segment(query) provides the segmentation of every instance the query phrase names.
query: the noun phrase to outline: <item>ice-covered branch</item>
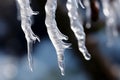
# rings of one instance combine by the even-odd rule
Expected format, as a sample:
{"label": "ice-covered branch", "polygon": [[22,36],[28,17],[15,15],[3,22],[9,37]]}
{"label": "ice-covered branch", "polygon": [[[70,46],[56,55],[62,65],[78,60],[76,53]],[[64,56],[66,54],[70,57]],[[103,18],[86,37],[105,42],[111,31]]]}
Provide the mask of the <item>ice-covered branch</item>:
{"label": "ice-covered branch", "polygon": [[47,2],[45,6],[46,16],[45,25],[46,23],[47,31],[52,42],[55,48],[57,53],[58,63],[59,67],[61,71],[61,74],[64,75],[64,50],[70,46],[70,44],[65,43],[61,40],[63,39],[67,40],[68,39],[67,36],[66,36],[60,32],[58,28],[57,29],[57,24],[55,18],[55,14],[57,6],[57,0],[47,0]]}
{"label": "ice-covered branch", "polygon": [[79,17],[80,19],[78,12],[78,6],[79,0],[67,0],[67,2],[66,6],[68,10],[68,15],[70,19],[71,27],[71,28],[75,35],[78,41],[78,45],[79,49],[82,53],[86,60],[90,60],[91,56],[88,52],[85,46],[85,35],[83,27],[79,21]]}
{"label": "ice-covered branch", "polygon": [[29,67],[32,72],[32,58],[31,54],[32,50],[32,46],[33,42],[37,40],[40,41],[39,39],[34,33],[31,28],[32,22],[31,18],[32,18],[33,15],[37,15],[37,13],[32,11],[31,7],[30,6],[30,1],[28,0],[16,0],[17,4],[17,6],[19,10],[18,12],[21,12],[17,14],[21,14],[19,15],[19,19],[21,20],[21,26],[23,31],[25,35],[25,37],[27,41],[28,56]]}

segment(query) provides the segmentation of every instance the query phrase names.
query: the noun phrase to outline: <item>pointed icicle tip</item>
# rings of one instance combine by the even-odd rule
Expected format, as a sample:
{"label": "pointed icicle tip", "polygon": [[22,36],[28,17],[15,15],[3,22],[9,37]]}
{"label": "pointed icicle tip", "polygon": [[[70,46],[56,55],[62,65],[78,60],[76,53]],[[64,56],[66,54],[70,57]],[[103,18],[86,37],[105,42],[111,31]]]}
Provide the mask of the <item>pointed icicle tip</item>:
{"label": "pointed icicle tip", "polygon": [[61,75],[64,76],[65,74],[64,69],[61,69]]}
{"label": "pointed icicle tip", "polygon": [[85,54],[84,57],[86,60],[90,60],[91,59],[91,55],[88,53],[89,54]]}
{"label": "pointed icicle tip", "polygon": [[79,0],[79,3],[84,10],[85,8],[85,7],[81,1],[82,0]]}
{"label": "pointed icicle tip", "polygon": [[29,67],[31,72],[33,72],[33,68],[31,67]]}
{"label": "pointed icicle tip", "polygon": [[59,69],[60,67],[61,75],[64,76],[65,75],[64,68],[64,62],[62,61],[58,61]]}

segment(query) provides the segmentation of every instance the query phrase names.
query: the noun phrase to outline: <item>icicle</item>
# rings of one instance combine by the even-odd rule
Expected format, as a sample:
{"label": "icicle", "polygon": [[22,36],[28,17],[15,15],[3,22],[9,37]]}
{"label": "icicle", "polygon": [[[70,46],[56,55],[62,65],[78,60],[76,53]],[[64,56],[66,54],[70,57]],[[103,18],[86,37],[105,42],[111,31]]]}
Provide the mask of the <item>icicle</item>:
{"label": "icicle", "polygon": [[[118,36],[117,26],[116,23],[117,25],[116,21],[117,23],[116,19],[116,15],[113,8],[113,5],[111,5],[112,3],[111,1],[111,4],[109,0],[102,0],[103,8],[103,12],[106,18],[106,31],[108,39],[108,41],[107,45],[109,46],[113,45],[114,39],[114,38]],[[111,6],[112,6],[112,7],[111,8]]]}
{"label": "icicle", "polygon": [[27,41],[28,56],[29,67],[31,71],[33,71],[32,68],[32,58],[31,54],[32,50],[32,46],[33,42],[37,40],[40,41],[39,39],[34,33],[31,28],[32,22],[31,18],[33,15],[37,15],[38,13],[32,11],[32,9],[31,9],[29,0],[19,0],[15,1],[17,2],[19,8],[18,8],[20,13],[21,25],[23,31],[25,35],[25,37]]}
{"label": "icicle", "polygon": [[46,15],[46,19],[45,22],[49,36],[55,48],[57,53],[58,63],[59,67],[61,71],[61,74],[64,75],[64,50],[70,46],[70,44],[65,43],[61,40],[63,39],[67,40],[68,39],[67,36],[63,35],[59,30],[57,27],[57,24],[55,20],[55,13],[57,6],[57,0],[47,0],[47,2],[45,6]]}
{"label": "icicle", "polygon": [[86,9],[86,28],[90,28],[91,26],[91,13],[90,4],[89,0],[84,0],[84,2]]}
{"label": "icicle", "polygon": [[77,8],[79,0],[67,0],[67,2],[66,6],[68,10],[68,15],[70,19],[71,27],[71,28],[73,31],[78,41],[78,45],[79,49],[82,53],[86,60],[90,60],[91,56],[88,52],[85,46],[85,34],[83,28],[83,27],[79,21],[79,19],[78,8]]}

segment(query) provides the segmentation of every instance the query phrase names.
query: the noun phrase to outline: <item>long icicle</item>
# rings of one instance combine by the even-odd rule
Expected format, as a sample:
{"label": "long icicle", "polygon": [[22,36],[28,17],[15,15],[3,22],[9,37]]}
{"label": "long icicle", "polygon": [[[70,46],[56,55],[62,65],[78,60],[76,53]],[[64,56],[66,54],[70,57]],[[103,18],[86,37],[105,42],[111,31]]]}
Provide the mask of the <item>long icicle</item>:
{"label": "long icicle", "polygon": [[18,7],[20,14],[21,26],[23,31],[25,35],[25,37],[27,41],[28,56],[28,61],[30,70],[33,71],[32,66],[32,56],[31,55],[33,42],[37,41],[36,40],[40,41],[40,40],[34,33],[31,28],[32,22],[31,18],[32,18],[33,15],[37,15],[38,13],[32,11],[31,7],[30,6],[30,1],[28,0],[16,0],[17,4],[17,5],[19,8]]}
{"label": "long icicle", "polygon": [[78,45],[79,49],[82,53],[84,57],[86,60],[90,60],[91,58],[91,56],[88,52],[85,46],[85,35],[83,27],[79,21],[78,7],[79,0],[67,0],[67,2],[66,6],[68,10],[68,15],[70,19],[71,27],[71,28],[75,35],[78,41]]}
{"label": "long icicle", "polygon": [[68,39],[67,36],[66,36],[60,32],[58,28],[57,29],[57,24],[55,19],[55,15],[57,6],[57,0],[47,0],[47,2],[45,6],[46,16],[45,25],[46,23],[47,31],[52,42],[56,50],[58,60],[58,64],[61,71],[61,74],[64,75],[64,50],[70,46],[70,44],[65,43],[62,41],[63,39],[67,40]]}

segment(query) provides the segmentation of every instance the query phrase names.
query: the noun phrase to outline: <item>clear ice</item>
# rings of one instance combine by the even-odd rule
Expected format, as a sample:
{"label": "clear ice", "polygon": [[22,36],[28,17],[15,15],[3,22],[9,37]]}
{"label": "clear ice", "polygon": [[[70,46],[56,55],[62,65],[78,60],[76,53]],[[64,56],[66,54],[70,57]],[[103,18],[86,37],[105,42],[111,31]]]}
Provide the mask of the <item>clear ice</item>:
{"label": "clear ice", "polygon": [[80,51],[81,51],[83,55],[86,60],[90,60],[91,58],[91,56],[88,52],[85,46],[85,35],[83,27],[79,21],[80,16],[79,15],[78,11],[79,7],[78,8],[79,0],[67,0],[67,2],[66,6],[68,10],[68,15],[70,19],[71,28],[75,35],[78,41],[78,46]]}
{"label": "clear ice", "polygon": [[57,5],[57,0],[47,0],[45,7],[46,15],[45,23],[47,28],[47,31],[51,41],[52,41],[53,45],[55,48],[57,55],[58,61],[58,65],[61,71],[61,74],[64,75],[64,50],[70,46],[70,44],[66,43],[65,43],[62,41],[63,39],[66,40],[68,39],[68,37],[61,33],[57,27],[57,22],[56,24],[55,16]]}
{"label": "clear ice", "polygon": [[25,37],[27,41],[27,47],[28,53],[27,51],[28,55],[28,61],[30,70],[33,71],[32,66],[32,55],[31,57],[32,47],[33,43],[37,40],[40,41],[40,40],[34,33],[31,28],[32,23],[32,19],[31,21],[33,15],[37,15],[38,13],[33,11],[30,6],[30,1],[28,0],[16,0],[17,5],[18,9],[18,19],[21,20],[21,27],[25,35]]}

